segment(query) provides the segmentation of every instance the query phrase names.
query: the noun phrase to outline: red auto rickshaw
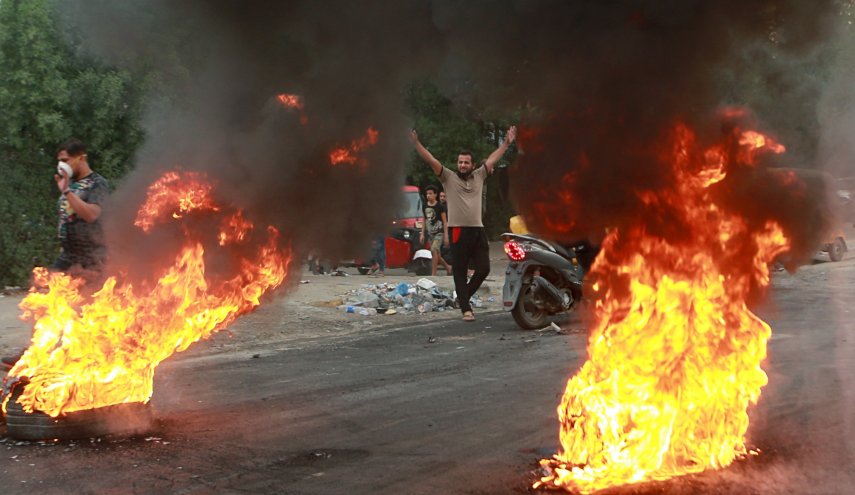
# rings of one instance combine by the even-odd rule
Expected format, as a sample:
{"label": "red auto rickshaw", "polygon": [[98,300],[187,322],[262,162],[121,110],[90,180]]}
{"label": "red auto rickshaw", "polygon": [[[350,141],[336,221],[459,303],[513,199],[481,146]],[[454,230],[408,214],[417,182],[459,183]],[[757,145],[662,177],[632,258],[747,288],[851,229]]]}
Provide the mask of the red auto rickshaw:
{"label": "red auto rickshaw", "polygon": [[[404,268],[421,276],[431,274],[431,254],[429,244],[425,243],[419,244],[419,238],[424,223],[423,212],[423,202],[418,186],[403,186],[402,189],[405,199],[403,208],[391,222],[391,229],[385,237],[385,264],[387,269],[396,268]],[[353,262],[361,275],[369,274],[372,264],[370,258],[365,260],[358,259]]]}

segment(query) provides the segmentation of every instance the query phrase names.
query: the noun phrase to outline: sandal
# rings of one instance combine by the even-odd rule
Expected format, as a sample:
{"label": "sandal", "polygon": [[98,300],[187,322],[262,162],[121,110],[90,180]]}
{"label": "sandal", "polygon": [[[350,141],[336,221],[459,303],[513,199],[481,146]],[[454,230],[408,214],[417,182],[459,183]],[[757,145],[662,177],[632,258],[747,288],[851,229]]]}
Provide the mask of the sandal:
{"label": "sandal", "polygon": [[476,320],[473,312],[472,311],[468,311],[464,313],[463,314],[463,321],[471,322]]}

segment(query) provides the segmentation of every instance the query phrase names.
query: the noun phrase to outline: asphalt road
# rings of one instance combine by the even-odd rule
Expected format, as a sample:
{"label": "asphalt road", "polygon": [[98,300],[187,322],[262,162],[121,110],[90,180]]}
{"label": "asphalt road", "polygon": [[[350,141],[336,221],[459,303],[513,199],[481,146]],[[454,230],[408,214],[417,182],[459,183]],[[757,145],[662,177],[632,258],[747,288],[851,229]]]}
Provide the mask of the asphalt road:
{"label": "asphalt road", "polygon": [[[225,353],[207,352],[204,344],[158,367],[152,404],[157,418],[156,430],[142,437],[49,443],[15,442],[0,428],[0,493],[267,493],[290,494],[475,494],[528,493],[540,457],[557,448],[556,407],[566,380],[585,359],[585,334],[577,316],[563,321],[564,334],[519,332],[508,315],[496,312],[470,324],[451,319],[403,328],[388,327],[339,338],[318,339]],[[794,275],[775,274],[773,300],[757,310],[774,328],[766,368],[771,378],[758,406],[752,410],[751,443],[763,453],[718,472],[608,491],[615,494],[855,494],[855,322],[855,260],[807,266]]]}

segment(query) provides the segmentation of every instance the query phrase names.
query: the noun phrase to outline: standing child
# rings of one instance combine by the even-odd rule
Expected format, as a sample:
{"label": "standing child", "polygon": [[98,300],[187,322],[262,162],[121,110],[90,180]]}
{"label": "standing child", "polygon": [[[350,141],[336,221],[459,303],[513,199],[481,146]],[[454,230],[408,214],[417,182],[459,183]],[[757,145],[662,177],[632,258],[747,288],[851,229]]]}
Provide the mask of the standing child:
{"label": "standing child", "polygon": [[441,262],[447,274],[451,274],[451,267],[443,257],[441,252],[443,247],[449,245],[447,214],[445,206],[438,201],[438,191],[435,186],[430,185],[425,188],[426,204],[424,208],[424,217],[425,219],[420,236],[420,243],[424,244],[426,237],[429,242],[432,256],[432,276],[436,276],[438,267]]}

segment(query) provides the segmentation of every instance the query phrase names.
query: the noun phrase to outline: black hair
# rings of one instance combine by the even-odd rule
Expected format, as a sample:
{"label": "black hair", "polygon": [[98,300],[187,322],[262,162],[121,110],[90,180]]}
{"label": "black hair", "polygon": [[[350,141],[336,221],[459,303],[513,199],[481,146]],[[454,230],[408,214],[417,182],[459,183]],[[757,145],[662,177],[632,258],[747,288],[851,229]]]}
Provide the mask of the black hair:
{"label": "black hair", "polygon": [[425,194],[429,191],[433,191],[434,193],[438,195],[439,191],[437,187],[433,185],[429,185],[424,188],[424,192]]}
{"label": "black hair", "polygon": [[87,153],[86,145],[78,139],[74,138],[71,138],[66,141],[58,148],[57,153],[62,151],[66,151],[70,157],[76,157]]}

